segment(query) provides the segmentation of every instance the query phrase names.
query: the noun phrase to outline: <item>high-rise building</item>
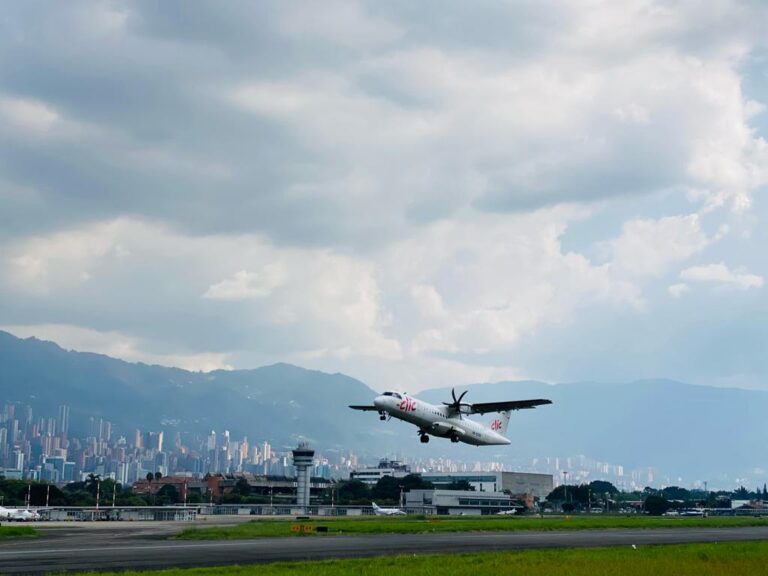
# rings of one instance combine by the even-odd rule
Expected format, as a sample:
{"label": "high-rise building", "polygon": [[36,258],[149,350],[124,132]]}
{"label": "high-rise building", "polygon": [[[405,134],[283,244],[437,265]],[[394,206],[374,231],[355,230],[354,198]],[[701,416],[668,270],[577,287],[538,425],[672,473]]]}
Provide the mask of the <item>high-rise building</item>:
{"label": "high-rise building", "polygon": [[98,439],[108,441],[111,439],[112,427],[111,422],[103,419],[99,419],[99,428]]}
{"label": "high-rise building", "polygon": [[149,450],[153,450],[158,452],[162,451],[163,447],[163,431],[157,432],[147,432],[147,440],[145,444],[145,448]]}
{"label": "high-rise building", "polygon": [[65,405],[60,405],[58,408],[58,432],[61,437],[66,438],[68,434],[69,430],[69,426],[70,410],[69,406]]}
{"label": "high-rise building", "polygon": [[13,453],[13,468],[17,470],[24,470],[24,453],[20,450],[16,449]]}

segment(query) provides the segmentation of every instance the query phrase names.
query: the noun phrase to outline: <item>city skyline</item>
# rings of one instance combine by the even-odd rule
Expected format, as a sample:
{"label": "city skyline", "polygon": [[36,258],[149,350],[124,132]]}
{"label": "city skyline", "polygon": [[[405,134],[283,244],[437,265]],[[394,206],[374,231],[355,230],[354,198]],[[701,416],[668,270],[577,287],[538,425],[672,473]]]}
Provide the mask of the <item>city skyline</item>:
{"label": "city skyline", "polygon": [[[268,439],[249,442],[247,438],[231,439],[228,429],[212,430],[208,436],[176,432],[171,442],[166,441],[163,431],[142,431],[138,429],[113,435],[112,423],[100,417],[88,417],[86,437],[69,438],[61,426],[62,421],[69,423],[69,405],[58,406],[58,416],[34,416],[30,404],[16,402],[5,404],[0,411],[0,476],[59,484],[85,481],[90,473],[128,486],[145,479],[147,473],[159,472],[163,476],[187,476],[197,478],[213,475],[295,476],[290,447],[274,448]],[[556,487],[562,483],[585,484],[595,480],[608,480],[624,491],[643,490],[646,486],[662,488],[672,485],[701,490],[706,480],[684,480],[672,471],[661,471],[650,468],[632,469],[619,463],[601,462],[583,455],[521,459],[513,455],[502,461],[440,457],[430,458],[408,456],[406,451],[396,454],[385,454],[360,460],[351,450],[343,454],[319,447],[315,456],[312,477],[339,480],[349,479],[352,471],[376,465],[381,459],[406,463],[414,473],[508,471],[552,474]],[[731,486],[709,483],[712,490],[734,489],[750,482],[735,477]],[[182,437],[197,444],[191,446],[182,442]],[[329,452],[337,455],[334,460],[328,457]]]}

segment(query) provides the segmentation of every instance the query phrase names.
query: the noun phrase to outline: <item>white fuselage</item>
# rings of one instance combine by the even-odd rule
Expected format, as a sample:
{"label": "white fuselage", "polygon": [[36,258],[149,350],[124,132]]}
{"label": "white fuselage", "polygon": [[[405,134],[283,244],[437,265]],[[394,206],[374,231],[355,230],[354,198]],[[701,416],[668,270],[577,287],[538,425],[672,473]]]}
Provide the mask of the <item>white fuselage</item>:
{"label": "white fuselage", "polygon": [[459,441],[474,445],[508,445],[512,441],[488,427],[470,419],[464,415],[460,416],[447,406],[437,406],[417,399],[406,394],[389,392],[377,397],[374,401],[376,408],[396,418],[418,426],[422,433],[438,437],[455,438]]}
{"label": "white fuselage", "polygon": [[12,508],[7,508],[0,506],[0,519],[20,521],[31,521],[39,519],[39,515],[35,510]]}

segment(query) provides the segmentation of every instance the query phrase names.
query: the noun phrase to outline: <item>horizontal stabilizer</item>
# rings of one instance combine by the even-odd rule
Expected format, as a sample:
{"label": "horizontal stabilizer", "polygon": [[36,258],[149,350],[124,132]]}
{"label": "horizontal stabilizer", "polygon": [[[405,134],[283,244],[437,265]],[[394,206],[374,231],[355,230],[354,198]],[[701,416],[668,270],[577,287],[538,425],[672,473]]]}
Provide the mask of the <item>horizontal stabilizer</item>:
{"label": "horizontal stabilizer", "polygon": [[552,404],[552,401],[547,399],[533,399],[529,400],[507,401],[498,402],[478,403],[471,404],[469,412],[471,413],[484,414],[490,412],[502,412],[512,410],[531,409],[541,405]]}

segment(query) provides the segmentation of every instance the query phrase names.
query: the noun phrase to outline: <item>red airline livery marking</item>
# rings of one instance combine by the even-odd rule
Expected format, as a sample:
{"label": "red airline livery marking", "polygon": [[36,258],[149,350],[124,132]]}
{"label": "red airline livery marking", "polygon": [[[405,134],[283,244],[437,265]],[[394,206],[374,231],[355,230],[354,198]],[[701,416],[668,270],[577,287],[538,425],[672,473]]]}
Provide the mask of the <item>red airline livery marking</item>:
{"label": "red airline livery marking", "polygon": [[492,430],[496,431],[501,429],[502,425],[501,421],[499,419],[495,419],[491,424],[491,426],[490,426]]}
{"label": "red airline livery marking", "polygon": [[401,402],[398,406],[400,410],[407,412],[416,411],[416,402],[412,399],[407,397],[401,401]]}

